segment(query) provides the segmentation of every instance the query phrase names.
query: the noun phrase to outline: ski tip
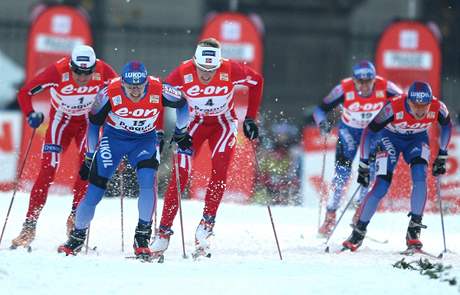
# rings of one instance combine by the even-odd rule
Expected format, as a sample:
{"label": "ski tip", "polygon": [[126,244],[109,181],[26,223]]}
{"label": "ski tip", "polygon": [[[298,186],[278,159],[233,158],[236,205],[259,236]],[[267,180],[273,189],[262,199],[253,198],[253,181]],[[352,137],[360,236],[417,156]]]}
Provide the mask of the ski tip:
{"label": "ski tip", "polygon": [[30,253],[32,252],[32,247],[30,246],[27,247],[27,252]]}
{"label": "ski tip", "polygon": [[327,253],[331,252],[330,251],[330,250],[329,246],[327,246],[324,251]]}
{"label": "ski tip", "polygon": [[16,250],[17,248],[17,246],[12,244],[13,245],[10,245],[9,249],[12,250]]}
{"label": "ski tip", "polygon": [[442,259],[444,255],[444,252],[441,252],[437,257],[438,259]]}

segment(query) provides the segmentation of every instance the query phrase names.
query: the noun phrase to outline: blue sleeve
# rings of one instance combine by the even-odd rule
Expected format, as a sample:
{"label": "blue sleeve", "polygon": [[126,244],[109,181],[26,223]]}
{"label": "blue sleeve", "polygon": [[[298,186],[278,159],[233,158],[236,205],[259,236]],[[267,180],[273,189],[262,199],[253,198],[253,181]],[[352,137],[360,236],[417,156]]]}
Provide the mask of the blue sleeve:
{"label": "blue sleeve", "polygon": [[318,126],[320,122],[321,122],[326,119],[327,115],[327,111],[328,112],[344,101],[344,92],[341,84],[335,86],[327,96],[323,98],[323,100],[321,104],[315,108],[313,115],[315,121]]}
{"label": "blue sleeve", "polygon": [[376,132],[374,132],[368,127],[367,127],[363,129],[363,130],[361,138],[360,155],[360,159],[364,160],[368,160],[369,158],[371,141],[375,136]]}
{"label": "blue sleeve", "polygon": [[91,123],[98,125],[103,125],[108,114],[111,110],[111,106],[108,95],[107,94],[107,88],[103,88],[96,96],[96,98],[94,103],[89,114],[89,119]]}
{"label": "blue sleeve", "polygon": [[175,87],[165,83],[163,83],[162,98],[163,105],[168,107],[175,108],[179,108],[183,107],[184,104],[186,104],[186,100],[182,95],[181,91]]}
{"label": "blue sleeve", "polygon": [[390,102],[387,102],[387,103],[379,112],[369,124],[366,128],[374,132],[377,132],[384,128],[386,125],[394,120],[394,114],[392,106]]}
{"label": "blue sleeve", "polygon": [[452,122],[447,108],[444,103],[441,102],[441,105],[438,118],[438,121],[441,127],[440,133],[439,146],[440,144],[439,149],[442,151],[447,152],[448,145],[450,141],[452,130]]}
{"label": "blue sleeve", "polygon": [[187,102],[185,102],[185,103],[182,107],[178,108],[176,108],[176,128],[181,129],[187,128],[188,127],[189,119],[189,108]]}
{"label": "blue sleeve", "polygon": [[95,124],[90,122],[88,126],[87,135],[87,152],[90,153],[94,153],[98,144],[99,140],[100,125]]}
{"label": "blue sleeve", "polygon": [[391,98],[392,97],[400,95],[403,93],[402,89],[399,87],[394,83],[390,81],[387,81],[387,88],[386,93],[387,91],[387,97]]}
{"label": "blue sleeve", "polygon": [[391,103],[388,102],[380,111],[363,131],[362,134],[361,139],[360,154],[360,158],[364,160],[368,160],[369,158],[371,142],[374,138],[377,132],[378,132],[394,119],[394,115]]}

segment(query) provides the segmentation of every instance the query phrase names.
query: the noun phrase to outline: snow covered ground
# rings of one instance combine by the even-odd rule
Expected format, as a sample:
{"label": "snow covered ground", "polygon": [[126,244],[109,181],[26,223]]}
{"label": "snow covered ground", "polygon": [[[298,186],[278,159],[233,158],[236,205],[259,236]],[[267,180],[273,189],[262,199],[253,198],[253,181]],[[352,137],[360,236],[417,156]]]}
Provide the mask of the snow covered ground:
{"label": "snow covered ground", "polygon": [[[65,223],[70,206],[70,196],[50,196],[39,223],[33,253],[28,253],[22,249],[12,251],[7,249],[11,241],[20,230],[26,210],[28,195],[20,192],[16,197],[0,251],[0,294],[67,294],[294,294],[458,294],[458,287],[422,276],[414,271],[395,269],[391,265],[402,257],[397,253],[404,248],[404,237],[408,219],[404,213],[377,213],[368,229],[368,234],[374,238],[390,240],[388,244],[380,244],[367,240],[358,253],[324,254],[324,240],[316,237],[317,217],[317,208],[287,207],[272,207],[284,260],[279,259],[267,210],[265,206],[246,206],[224,203],[220,209],[212,242],[213,256],[196,261],[183,259],[178,218],[176,219],[175,232],[163,264],[153,263],[143,263],[123,258],[132,253],[131,245],[137,218],[137,204],[135,200],[125,200],[125,253],[121,253],[120,214],[120,203],[118,199],[104,199],[99,205],[91,228],[90,245],[97,246],[98,251],[73,257],[64,257],[56,252],[57,245],[65,241]],[[201,215],[202,203],[198,201],[184,201],[183,206],[186,246],[187,253],[192,252],[194,231]],[[429,228],[421,233],[427,251],[439,254],[442,249],[442,235],[439,215],[427,215],[423,221]],[[460,254],[460,225],[458,216],[447,216],[445,220],[447,231],[448,249]],[[330,244],[336,249],[351,231],[348,225],[352,215],[351,211],[346,214]],[[441,262],[454,266],[451,274],[460,278],[460,255],[448,254]],[[2,227],[12,193],[0,193],[0,219]]]}

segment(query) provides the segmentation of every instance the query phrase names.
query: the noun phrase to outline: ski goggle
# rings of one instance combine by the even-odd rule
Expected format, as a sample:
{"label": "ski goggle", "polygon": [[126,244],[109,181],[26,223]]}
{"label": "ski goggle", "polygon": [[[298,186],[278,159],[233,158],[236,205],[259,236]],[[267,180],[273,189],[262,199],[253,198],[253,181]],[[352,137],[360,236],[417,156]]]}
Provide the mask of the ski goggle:
{"label": "ski goggle", "polygon": [[211,47],[197,46],[193,60],[196,66],[201,70],[207,72],[211,72],[216,70],[220,67],[221,63],[221,49],[219,48]]}
{"label": "ski goggle", "polygon": [[72,61],[71,60],[70,67],[71,69],[75,74],[80,75],[90,75],[94,72],[95,68],[95,63],[93,66],[85,68],[81,67],[80,67],[77,65]]}

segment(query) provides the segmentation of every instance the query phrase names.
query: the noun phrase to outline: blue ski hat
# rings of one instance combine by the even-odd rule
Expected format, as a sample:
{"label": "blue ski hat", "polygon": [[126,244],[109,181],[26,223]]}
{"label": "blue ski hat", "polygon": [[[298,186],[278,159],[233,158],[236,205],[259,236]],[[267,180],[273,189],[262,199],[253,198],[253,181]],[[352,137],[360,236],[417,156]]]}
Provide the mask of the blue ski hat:
{"label": "blue ski hat", "polygon": [[376,75],[376,71],[374,66],[371,62],[367,60],[363,60],[356,64],[352,67],[352,74],[355,79],[362,80],[368,80],[375,79]]}
{"label": "blue ski hat", "polygon": [[147,71],[145,67],[141,62],[137,61],[130,61],[123,67],[122,72],[122,79],[126,84],[135,85],[144,84],[147,79]]}
{"label": "blue ski hat", "polygon": [[411,85],[408,90],[408,99],[414,103],[421,104],[426,104],[431,103],[433,97],[431,88],[429,84],[424,82],[416,81],[411,84]]}

